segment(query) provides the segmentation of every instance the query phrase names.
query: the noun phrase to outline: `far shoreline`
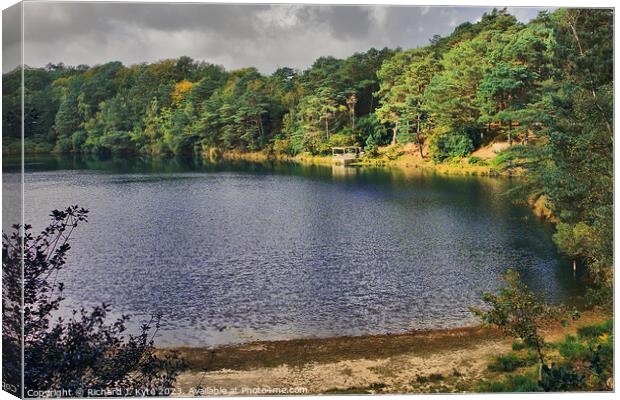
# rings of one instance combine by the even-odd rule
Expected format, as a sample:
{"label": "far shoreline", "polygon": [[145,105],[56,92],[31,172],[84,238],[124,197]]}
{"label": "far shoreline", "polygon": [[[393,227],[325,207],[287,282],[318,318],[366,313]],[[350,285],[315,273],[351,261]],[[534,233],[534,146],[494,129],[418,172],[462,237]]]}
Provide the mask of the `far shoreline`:
{"label": "far shoreline", "polygon": [[[425,158],[423,159],[413,151],[409,151],[394,159],[389,159],[385,157],[369,158],[363,158],[349,166],[357,168],[378,168],[417,169],[449,176],[478,176],[501,177],[519,177],[523,176],[524,171],[520,169],[508,170],[499,170],[483,165],[467,164],[467,156],[459,161],[435,163]],[[225,161],[273,162],[287,162],[305,165],[341,166],[343,165],[335,163],[331,155],[312,155],[308,153],[304,153],[293,156],[272,153],[264,151],[246,151],[230,150],[222,151],[218,149],[213,155],[203,151],[195,156],[212,162]],[[24,159],[31,157],[43,157],[76,156],[86,157],[90,154],[70,152],[27,152],[23,154]],[[133,157],[163,159],[173,159],[184,155],[171,156],[161,155],[125,154],[97,155],[99,156],[113,159],[117,157]],[[21,154],[3,152],[3,158],[20,158]],[[470,156],[474,156],[475,152]]]}
{"label": "far shoreline", "polygon": [[[479,176],[502,177],[517,177],[522,176],[524,171],[520,169],[510,170],[498,170],[486,165],[467,164],[467,157],[455,162],[434,163],[426,158],[422,158],[414,151],[409,150],[397,158],[391,159],[386,157],[368,158],[362,158],[357,162],[350,164],[351,167],[362,168],[369,167],[373,168],[382,167],[405,169],[417,169],[449,176]],[[202,152],[201,156],[206,159],[236,161],[234,160],[259,162],[276,161],[291,162],[304,165],[343,166],[334,162],[332,156],[326,155],[313,155],[305,153],[294,156],[290,156],[259,151],[252,152],[230,151],[217,152],[217,157]]]}

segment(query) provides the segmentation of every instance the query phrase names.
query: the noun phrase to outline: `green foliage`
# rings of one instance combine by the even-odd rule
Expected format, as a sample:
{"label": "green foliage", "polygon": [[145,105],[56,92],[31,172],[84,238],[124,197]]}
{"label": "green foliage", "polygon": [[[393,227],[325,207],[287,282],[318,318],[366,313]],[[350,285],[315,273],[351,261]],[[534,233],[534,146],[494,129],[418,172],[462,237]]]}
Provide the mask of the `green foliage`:
{"label": "green foliage", "polygon": [[513,351],[519,351],[524,349],[531,348],[529,345],[521,340],[516,340],[512,343],[511,347]]}
{"label": "green foliage", "polygon": [[477,165],[484,166],[488,165],[487,161],[475,156],[471,156],[468,160],[468,164],[473,165]]}
{"label": "green foliage", "polygon": [[607,335],[613,335],[613,320],[611,319],[599,324],[591,325],[578,328],[577,332],[579,339],[595,339],[602,336]]}
{"label": "green foliage", "polygon": [[569,391],[574,391],[583,388],[585,379],[583,375],[575,371],[566,365],[557,365],[553,364],[549,367],[543,364],[543,370],[542,379],[539,383],[543,390],[548,392]]}
{"label": "green foliage", "polygon": [[545,364],[544,352],[545,342],[540,332],[542,327],[554,321],[564,321],[568,315],[576,319],[577,313],[568,313],[565,309],[548,306],[542,300],[532,293],[526,285],[522,282],[518,273],[513,270],[508,270],[503,276],[506,285],[500,289],[498,294],[488,293],[482,293],[483,301],[488,304],[488,309],[471,308],[471,311],[481,319],[484,325],[496,327],[502,330],[507,336],[517,339],[536,350],[540,363]]}
{"label": "green foliage", "polygon": [[275,153],[290,156],[294,155],[294,152],[293,147],[291,141],[287,139],[275,139],[274,142],[273,146],[273,150]]}
{"label": "green foliage", "polygon": [[560,343],[558,346],[559,353],[566,359],[570,361],[575,361],[583,358],[588,354],[589,349],[584,343],[580,341],[575,337],[568,335],[564,342]]}
{"label": "green foliage", "polygon": [[515,145],[500,152],[495,158],[490,161],[490,165],[498,171],[506,171],[520,167],[526,167],[528,164],[529,150],[526,146],[520,145]]}
{"label": "green foliage", "polygon": [[508,375],[501,379],[501,380],[489,382],[481,385],[480,390],[482,392],[541,392],[542,388],[538,385],[538,380],[535,374],[529,373],[530,374],[516,375]]}
{"label": "green foliage", "polygon": [[589,297],[601,305],[611,308],[613,269],[613,98],[611,88],[613,84],[613,65],[611,55],[613,51],[613,14],[608,10],[563,9],[540,18],[535,24],[544,24],[552,29],[556,44],[550,63],[552,78],[548,86],[546,101],[554,110],[548,117],[540,119],[541,127],[538,133],[546,139],[543,149],[530,163],[527,179],[531,189],[545,195],[554,212],[559,218],[558,231],[554,239],[563,252],[586,265],[591,288]]}
{"label": "green foliage", "polygon": [[388,144],[390,139],[389,134],[385,126],[380,123],[375,113],[372,113],[360,118],[356,126],[356,131],[353,133],[358,135],[356,141],[367,146],[371,146],[375,148]]}
{"label": "green foliage", "polygon": [[535,364],[537,361],[537,354],[529,352],[524,355],[520,355],[515,353],[509,353],[505,355],[496,356],[493,362],[490,363],[488,367],[490,371],[501,372],[512,372],[519,368],[529,366]]}
{"label": "green foliage", "polygon": [[[507,284],[496,294],[484,293],[483,297],[488,306],[486,310],[472,309],[482,320],[484,324],[497,327],[509,336],[521,340],[512,348],[521,349],[524,345],[535,350],[536,354],[526,353],[524,357],[514,353],[496,357],[489,367],[491,371],[507,372],[539,362],[539,379],[534,383],[530,374],[511,376],[484,386],[482,390],[495,391],[518,391],[516,382],[523,383],[528,382],[529,391],[539,391],[610,390],[613,371],[613,323],[611,319],[605,323],[579,328],[577,337],[569,336],[562,342],[554,346],[559,352],[561,359],[545,353],[549,347],[540,333],[542,327],[554,321],[561,321],[568,316],[575,318],[577,314],[568,312],[563,308],[553,308],[546,305],[536,298],[519,279],[519,275],[509,270],[504,277]],[[554,360],[551,364],[546,363],[548,359]]]}
{"label": "green foliage", "polygon": [[431,137],[430,144],[430,148],[432,160],[437,163],[450,159],[461,158],[465,157],[471,153],[474,149],[474,145],[472,139],[467,135],[450,131],[444,134],[437,134]]}
{"label": "green foliage", "polygon": [[354,139],[352,135],[340,134],[332,134],[327,142],[328,147],[349,146],[354,144]]}
{"label": "green foliage", "polygon": [[[536,376],[534,372],[528,372],[518,375],[509,375],[498,380],[482,385],[480,390],[487,391],[571,391],[584,390],[591,391],[612,390],[613,362],[613,321],[608,319],[605,323],[578,328],[578,337],[568,335],[562,342],[555,345],[561,358],[556,358],[551,365],[543,364],[540,371],[540,375]],[[494,362],[490,364],[489,369],[500,372],[514,370],[515,364],[519,364],[519,358],[512,354],[497,357]],[[518,367],[530,365],[526,362]]]}

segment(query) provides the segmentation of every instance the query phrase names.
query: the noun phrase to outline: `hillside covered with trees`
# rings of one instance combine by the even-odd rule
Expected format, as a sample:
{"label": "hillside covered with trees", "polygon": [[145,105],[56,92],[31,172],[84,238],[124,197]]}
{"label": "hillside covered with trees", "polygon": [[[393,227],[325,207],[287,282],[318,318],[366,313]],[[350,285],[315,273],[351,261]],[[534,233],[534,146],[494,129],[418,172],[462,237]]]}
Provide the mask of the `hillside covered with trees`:
{"label": "hillside covered with trees", "polygon": [[[447,37],[433,37],[427,46],[414,49],[373,49],[342,59],[321,56],[304,72],[284,67],[267,76],[250,67],[232,71],[187,57],[127,67],[116,61],[92,67],[48,64],[45,68],[25,68],[25,153],[139,154],[160,156],[205,154],[211,150],[262,151],[275,155],[326,154],[333,145],[360,145],[371,155],[381,146],[411,143],[418,153],[436,163],[460,159],[491,141],[509,142],[527,172],[527,194],[545,195],[547,205],[558,219],[556,240],[563,252],[590,266],[593,284],[611,295],[613,218],[613,10],[560,9],[523,24],[504,10],[484,14],[478,23],[462,23]],[[8,154],[20,152],[20,70],[3,75],[3,153]]]}
{"label": "hillside covered with trees", "polygon": [[[487,139],[500,135],[510,142],[528,143],[528,136],[539,133],[549,126],[549,117],[556,112],[551,95],[558,94],[560,83],[570,80],[567,56],[579,58],[579,43],[574,42],[571,20],[576,17],[583,42],[591,38],[584,24],[611,24],[611,13],[607,11],[560,10],[523,24],[504,11],[495,11],[482,17],[479,23],[462,23],[449,37],[433,37],[428,46],[411,50],[371,49],[342,60],[331,57],[318,58],[305,72],[282,67],[267,77],[251,67],[232,71],[187,57],[127,67],[116,61],[92,67],[48,64],[45,68],[27,68],[25,105],[26,152],[64,152],[144,154],[156,155],[195,154],[212,147],[228,150],[253,151],[266,149],[290,155],[306,152],[320,155],[336,144],[357,144],[364,147],[400,143],[430,144],[430,156],[437,162],[456,156],[465,156]],[[14,139],[19,138],[19,70],[4,76],[4,153],[16,152]],[[596,47],[597,65],[602,79],[610,79],[611,58],[611,37],[597,36]]]}

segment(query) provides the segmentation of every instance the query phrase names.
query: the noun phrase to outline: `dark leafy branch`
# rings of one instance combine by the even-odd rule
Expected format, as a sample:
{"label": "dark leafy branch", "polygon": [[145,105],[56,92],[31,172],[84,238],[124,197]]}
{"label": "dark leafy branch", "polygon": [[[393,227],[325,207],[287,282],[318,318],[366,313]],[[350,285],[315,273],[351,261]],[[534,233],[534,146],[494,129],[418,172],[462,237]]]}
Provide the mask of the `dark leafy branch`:
{"label": "dark leafy branch", "polygon": [[[58,274],[66,265],[67,255],[71,247],[69,239],[79,224],[87,221],[88,210],[74,205],[62,210],[52,210],[50,223],[38,236],[32,234],[30,225],[15,225],[12,234],[3,234],[3,358],[7,379],[20,388],[20,345],[24,351],[24,392],[26,396],[35,391],[64,390],[65,395],[86,396],[90,393],[105,394],[105,390],[117,390],[125,396],[168,394],[183,364],[174,353],[158,354],[154,347],[154,338],[160,326],[160,317],[154,317],[142,327],[138,336],[126,335],[125,325],[130,317],[124,316],[111,323],[106,322],[110,307],[107,303],[89,310],[74,310],[69,317],[55,317],[64,299],[62,282],[57,281]],[[20,312],[23,300],[23,326]],[[23,344],[21,338],[23,328]]]}

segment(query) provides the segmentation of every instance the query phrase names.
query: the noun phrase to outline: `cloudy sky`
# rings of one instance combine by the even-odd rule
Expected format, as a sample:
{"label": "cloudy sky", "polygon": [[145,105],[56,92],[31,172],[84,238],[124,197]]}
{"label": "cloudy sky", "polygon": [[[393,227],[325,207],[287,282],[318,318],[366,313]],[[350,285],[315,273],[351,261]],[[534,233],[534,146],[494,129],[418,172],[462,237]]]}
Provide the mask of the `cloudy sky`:
{"label": "cloudy sky", "polygon": [[[466,21],[476,21],[490,7],[351,6],[182,4],[93,3],[30,2],[24,5],[25,45],[25,64],[32,66],[42,66],[50,62],[63,62],[70,65],[85,64],[92,65],[118,59],[127,65],[187,55],[195,59],[222,65],[229,69],[255,65],[261,72],[269,73],[282,65],[304,69],[320,56],[346,57],[356,51],[364,51],[371,47],[381,48],[385,46],[408,48],[426,44],[434,34],[447,35],[458,25]],[[3,21],[5,25],[3,43],[4,53],[3,72],[12,69],[16,63],[8,55],[18,53],[19,35],[10,33],[11,24],[18,19],[4,14]],[[510,12],[523,22],[535,17],[541,9],[531,8],[510,8]]]}

